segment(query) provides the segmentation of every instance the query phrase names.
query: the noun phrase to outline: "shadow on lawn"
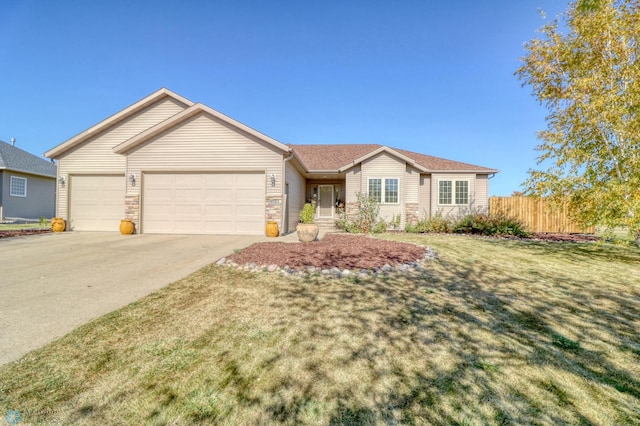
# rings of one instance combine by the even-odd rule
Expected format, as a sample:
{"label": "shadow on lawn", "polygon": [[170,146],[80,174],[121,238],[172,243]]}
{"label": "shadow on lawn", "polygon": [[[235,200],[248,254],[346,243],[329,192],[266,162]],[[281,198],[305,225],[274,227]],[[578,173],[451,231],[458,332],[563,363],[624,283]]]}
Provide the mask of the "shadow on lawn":
{"label": "shadow on lawn", "polygon": [[[286,376],[268,391],[277,398],[268,408],[273,420],[303,423],[315,406],[333,402],[331,424],[419,423],[454,424],[471,420],[485,424],[522,423],[593,423],[584,413],[584,402],[575,401],[560,379],[548,374],[524,380],[529,388],[521,388],[508,376],[520,366],[529,370],[552,370],[565,373],[578,383],[593,383],[591,403],[613,404],[614,422],[620,424],[640,421],[640,414],[632,406],[616,401],[615,393],[602,388],[612,388],[640,404],[640,383],[637,372],[628,371],[612,363],[605,353],[585,348],[585,343],[602,340],[604,335],[621,352],[631,351],[639,359],[637,331],[631,320],[640,314],[638,298],[626,298],[591,281],[558,282],[555,277],[542,271],[527,278],[517,277],[483,264],[467,265],[440,259],[437,271],[448,273],[440,278],[430,269],[420,276],[379,278],[375,281],[323,281],[311,277],[297,285],[281,285],[275,308],[288,314],[281,319],[283,325],[296,321],[300,326],[299,340],[307,342],[296,356],[304,366]],[[548,297],[536,286],[542,279],[564,288],[567,297]],[[571,261],[589,260],[593,252],[571,249]],[[570,338],[551,324],[567,324],[578,337]],[[549,244],[529,245],[531,253],[548,254]],[[517,288],[508,287],[515,279],[522,284]],[[347,389],[345,382],[351,382],[358,390]],[[607,304],[594,303],[594,299],[606,299]],[[291,391],[296,397],[287,397],[282,390]],[[532,293],[521,294],[528,284]],[[565,256],[559,247],[554,255]],[[627,261],[638,261],[631,255]],[[484,277],[493,277],[489,284]]]}

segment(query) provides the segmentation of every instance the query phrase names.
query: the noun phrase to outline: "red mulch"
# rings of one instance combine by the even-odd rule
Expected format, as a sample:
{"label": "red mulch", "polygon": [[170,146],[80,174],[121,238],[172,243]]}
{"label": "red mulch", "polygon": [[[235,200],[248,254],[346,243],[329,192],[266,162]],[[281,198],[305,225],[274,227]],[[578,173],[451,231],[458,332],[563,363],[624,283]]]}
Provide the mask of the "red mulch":
{"label": "red mulch", "polygon": [[0,231],[0,238],[7,238],[19,236],[23,236],[39,234],[53,232],[49,229],[26,229],[22,230],[6,230]]}
{"label": "red mulch", "polygon": [[309,243],[289,243],[277,242],[257,243],[229,257],[237,264],[255,263],[257,265],[268,265],[275,264],[281,267],[287,266],[293,269],[299,269],[309,266],[325,269],[336,267],[340,269],[371,269],[389,264],[390,266],[422,260],[427,249],[412,244],[381,240],[362,236],[339,234],[327,234],[322,240]]}

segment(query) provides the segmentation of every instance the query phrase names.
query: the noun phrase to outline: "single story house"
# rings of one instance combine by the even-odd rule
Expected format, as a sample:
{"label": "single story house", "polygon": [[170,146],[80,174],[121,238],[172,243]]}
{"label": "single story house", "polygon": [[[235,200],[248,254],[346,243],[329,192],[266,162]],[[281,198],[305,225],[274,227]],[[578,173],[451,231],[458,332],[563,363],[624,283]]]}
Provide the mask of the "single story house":
{"label": "single story house", "polygon": [[195,103],[169,90],[163,88],[46,152],[45,156],[58,161],[58,179],[67,185],[59,185],[57,196],[57,216],[64,218],[70,230],[116,231],[122,218],[132,219],[140,233],[231,234],[264,234],[266,221],[276,221],[282,233],[294,232],[303,203],[312,200],[316,203],[318,221],[333,221],[341,207],[353,214],[357,193],[367,193],[379,199],[381,216],[386,219],[399,214],[403,224],[440,212],[454,214],[462,209],[488,207],[488,180],[497,170],[434,157],[380,145],[286,145],[201,103]]}
{"label": "single story house", "polygon": [[49,161],[36,156],[5,142],[0,141],[0,220],[15,219],[37,219],[41,217],[52,217],[55,211],[56,165]]}

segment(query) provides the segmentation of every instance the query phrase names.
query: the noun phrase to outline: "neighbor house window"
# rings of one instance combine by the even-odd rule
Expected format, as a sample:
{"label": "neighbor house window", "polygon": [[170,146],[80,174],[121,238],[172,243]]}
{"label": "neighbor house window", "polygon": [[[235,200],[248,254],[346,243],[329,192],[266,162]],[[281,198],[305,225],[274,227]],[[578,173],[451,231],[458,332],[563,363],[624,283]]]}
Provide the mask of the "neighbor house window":
{"label": "neighbor house window", "polygon": [[11,176],[10,181],[10,196],[23,197],[27,197],[27,179],[21,177]]}
{"label": "neighbor house window", "polygon": [[374,198],[376,202],[384,204],[399,204],[399,182],[398,178],[369,178],[368,182],[369,196]]}
{"label": "neighbor house window", "polygon": [[469,180],[440,180],[438,188],[438,204],[443,205],[465,205],[469,204]]}

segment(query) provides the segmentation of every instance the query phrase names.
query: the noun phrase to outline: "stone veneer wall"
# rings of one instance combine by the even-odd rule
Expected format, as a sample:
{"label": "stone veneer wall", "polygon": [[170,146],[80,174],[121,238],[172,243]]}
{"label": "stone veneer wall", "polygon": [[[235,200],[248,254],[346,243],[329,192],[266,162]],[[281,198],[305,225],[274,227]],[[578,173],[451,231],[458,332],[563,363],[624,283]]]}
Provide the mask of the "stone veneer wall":
{"label": "stone veneer wall", "polygon": [[355,220],[359,214],[358,202],[347,202],[345,205],[345,213],[348,220]]}
{"label": "stone veneer wall", "polygon": [[266,211],[265,209],[266,216],[266,221],[275,221],[278,225],[280,232],[282,229],[282,196],[266,196]]}
{"label": "stone veneer wall", "polygon": [[419,221],[420,217],[420,209],[418,203],[405,203],[405,223],[414,225]]}
{"label": "stone veneer wall", "polygon": [[128,219],[132,221],[136,227],[139,222],[140,208],[139,202],[140,198],[138,194],[134,195],[125,195],[125,219]]}

